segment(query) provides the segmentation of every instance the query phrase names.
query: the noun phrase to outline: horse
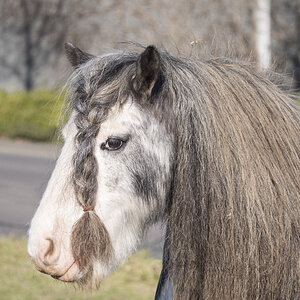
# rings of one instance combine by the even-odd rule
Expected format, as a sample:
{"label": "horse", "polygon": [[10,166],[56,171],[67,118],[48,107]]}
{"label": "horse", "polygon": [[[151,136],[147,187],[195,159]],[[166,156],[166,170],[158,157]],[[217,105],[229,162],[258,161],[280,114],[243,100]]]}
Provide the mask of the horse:
{"label": "horse", "polygon": [[65,46],[68,59],[75,69],[67,83],[68,119],[62,130],[64,145],[41,201],[30,225],[28,241],[28,252],[37,269],[61,281],[77,283],[84,286],[96,287],[135,251],[148,228],[158,221],[165,222],[166,226],[162,273],[156,298],[181,299],[300,299],[300,111],[294,100],[274,83],[271,77],[261,73],[252,65],[225,58],[203,58],[191,55],[173,55],[154,46],[132,51],[121,50],[94,57],[68,42]]}

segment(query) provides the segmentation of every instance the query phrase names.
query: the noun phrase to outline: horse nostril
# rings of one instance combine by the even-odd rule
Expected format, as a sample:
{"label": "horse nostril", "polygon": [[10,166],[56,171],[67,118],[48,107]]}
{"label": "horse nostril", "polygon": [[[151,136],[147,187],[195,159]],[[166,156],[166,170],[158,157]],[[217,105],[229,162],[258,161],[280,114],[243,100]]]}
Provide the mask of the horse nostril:
{"label": "horse nostril", "polygon": [[49,267],[56,263],[57,258],[58,260],[58,255],[56,247],[52,238],[46,238],[43,245],[44,247],[43,251],[41,252],[42,256],[40,256],[40,262],[42,265],[42,267]]}
{"label": "horse nostril", "polygon": [[[45,257],[50,256],[54,253],[54,243],[52,239],[48,238],[45,240],[49,241],[50,245],[49,245],[48,249],[45,254]],[[47,264],[49,265],[46,261],[46,264],[44,262],[44,261],[42,262],[46,265]]]}

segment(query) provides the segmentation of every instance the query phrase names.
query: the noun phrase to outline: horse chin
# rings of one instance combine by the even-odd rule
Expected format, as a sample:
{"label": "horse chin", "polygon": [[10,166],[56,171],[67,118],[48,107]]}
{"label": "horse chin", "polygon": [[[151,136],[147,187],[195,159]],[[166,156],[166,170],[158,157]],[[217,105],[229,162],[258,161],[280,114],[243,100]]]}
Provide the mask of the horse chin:
{"label": "horse chin", "polygon": [[74,261],[72,264],[63,275],[51,275],[52,278],[65,282],[74,282],[78,281],[82,277],[82,273],[79,268],[77,263]]}
{"label": "horse chin", "polygon": [[98,289],[104,277],[97,272],[97,270],[95,273],[95,270],[92,265],[82,268],[78,267],[78,264],[74,263],[66,273],[61,276],[51,276],[54,278],[60,281],[62,281],[68,283],[73,283],[84,289],[88,288],[94,289]]}
{"label": "horse chin", "polygon": [[80,273],[81,273],[79,269],[78,264],[74,261],[73,263],[67,271],[61,276],[55,278],[61,281],[69,282],[73,282],[79,279],[80,277]]}

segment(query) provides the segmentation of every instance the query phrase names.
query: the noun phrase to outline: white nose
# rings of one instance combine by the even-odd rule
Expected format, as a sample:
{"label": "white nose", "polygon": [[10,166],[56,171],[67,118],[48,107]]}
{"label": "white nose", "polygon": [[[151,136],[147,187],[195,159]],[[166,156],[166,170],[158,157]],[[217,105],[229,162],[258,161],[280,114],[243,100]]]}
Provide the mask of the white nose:
{"label": "white nose", "polygon": [[40,239],[36,244],[33,248],[31,241],[28,246],[28,252],[37,269],[41,272],[50,275],[55,278],[60,280],[67,281],[75,281],[79,273],[79,269],[78,266],[74,260],[72,254],[66,251],[62,251],[63,247],[61,243],[59,243],[52,238],[46,237],[48,238]]}
{"label": "white nose", "polygon": [[57,260],[58,260],[59,254],[58,247],[55,246],[54,242],[51,238],[47,238],[39,241],[38,249],[37,250],[35,255],[31,256],[32,259],[38,269],[43,270],[56,264]]}

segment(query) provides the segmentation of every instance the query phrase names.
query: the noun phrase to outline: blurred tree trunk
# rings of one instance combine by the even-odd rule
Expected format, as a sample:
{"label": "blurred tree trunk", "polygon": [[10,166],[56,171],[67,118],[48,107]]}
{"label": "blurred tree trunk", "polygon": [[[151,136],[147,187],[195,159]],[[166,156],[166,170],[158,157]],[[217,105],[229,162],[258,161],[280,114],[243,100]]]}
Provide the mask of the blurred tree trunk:
{"label": "blurred tree trunk", "polygon": [[271,61],[271,4],[271,0],[257,0],[255,11],[256,36],[256,48],[259,67],[263,69],[267,69],[270,65]]}
{"label": "blurred tree trunk", "polygon": [[294,77],[296,89],[300,91],[300,1],[298,1],[296,8],[296,33],[297,51],[294,60],[294,64],[295,70]]}
{"label": "blurred tree trunk", "polygon": [[28,35],[25,35],[25,54],[24,52],[25,57],[25,61],[24,88],[28,91],[32,90],[34,86],[33,72],[34,70],[34,61],[32,52],[32,46],[30,38]]}
{"label": "blurred tree trunk", "polygon": [[32,25],[30,15],[28,10],[28,6],[26,0],[22,0],[20,3],[21,5],[23,17],[23,26],[21,30],[24,40],[24,68],[25,66],[23,85],[24,83],[24,88],[28,91],[32,90],[34,86],[33,74],[34,66],[33,50],[32,35]]}

